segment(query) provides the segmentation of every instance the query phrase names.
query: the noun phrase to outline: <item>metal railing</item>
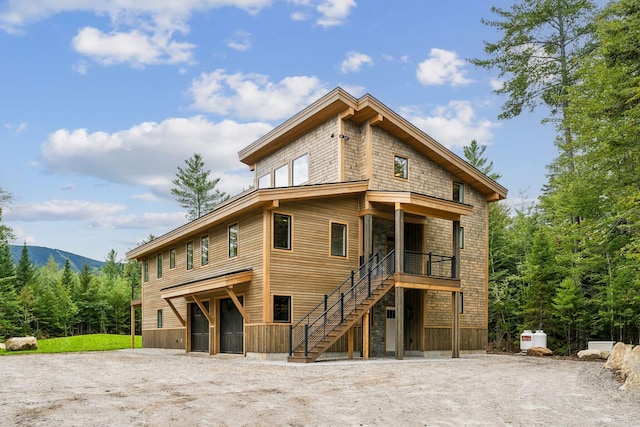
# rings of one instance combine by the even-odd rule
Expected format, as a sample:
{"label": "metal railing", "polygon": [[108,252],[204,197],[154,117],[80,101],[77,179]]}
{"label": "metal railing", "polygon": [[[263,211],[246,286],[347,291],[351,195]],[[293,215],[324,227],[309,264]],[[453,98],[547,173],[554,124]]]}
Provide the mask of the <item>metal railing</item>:
{"label": "metal railing", "polygon": [[456,264],[456,260],[455,256],[451,256],[435,254],[431,252],[424,253],[405,250],[404,265],[404,273],[410,274],[434,277],[449,278],[456,278],[457,271]]}
{"label": "metal railing", "polygon": [[323,301],[314,308],[297,323],[291,326],[289,332],[289,356],[302,347],[305,356],[331,332],[344,322],[347,317],[362,305],[364,301],[380,288],[389,277],[395,273],[395,258],[393,250],[380,261],[378,254],[374,255],[357,270],[352,271],[350,276],[330,294],[324,296]]}

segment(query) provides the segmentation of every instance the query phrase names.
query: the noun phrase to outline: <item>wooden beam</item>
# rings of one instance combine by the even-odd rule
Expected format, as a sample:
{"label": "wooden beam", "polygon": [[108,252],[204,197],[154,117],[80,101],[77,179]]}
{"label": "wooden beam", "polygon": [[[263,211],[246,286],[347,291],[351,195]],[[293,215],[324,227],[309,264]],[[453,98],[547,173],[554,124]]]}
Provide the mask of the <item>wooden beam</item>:
{"label": "wooden beam", "polygon": [[168,299],[179,297],[186,297],[198,294],[209,293],[214,290],[220,289],[237,284],[252,281],[253,272],[250,270],[223,276],[191,284],[169,289],[161,293],[161,298]]}
{"label": "wooden beam", "polygon": [[460,303],[459,292],[451,292],[452,300],[452,358],[458,358],[460,350],[460,323],[459,319],[460,313]]}
{"label": "wooden beam", "polygon": [[[396,342],[395,347],[396,359],[402,360],[404,355],[404,288],[398,286],[395,290],[396,324]],[[395,217],[395,267],[396,272],[404,272],[404,212],[401,205],[396,202]]]}
{"label": "wooden beam", "polygon": [[369,338],[370,329],[369,325],[370,319],[370,312],[368,309],[363,316],[363,359],[368,361],[369,355],[369,346],[370,336]]}
{"label": "wooden beam", "polygon": [[166,302],[169,306],[184,328],[185,326],[186,328],[186,322],[184,319],[177,310],[173,304],[169,298],[165,299]]}
{"label": "wooden beam", "polygon": [[130,308],[131,312],[131,322],[130,320],[131,328],[131,349],[135,348],[135,307],[132,303]]}
{"label": "wooden beam", "polygon": [[200,309],[207,319],[210,327],[214,325],[214,321],[211,317],[210,313],[209,312],[204,305],[199,299],[196,295],[193,295],[193,298],[196,303]]}
{"label": "wooden beam", "polygon": [[369,125],[372,126],[376,126],[381,123],[384,119],[383,115],[381,114],[377,114],[371,119],[370,120]]}
{"label": "wooden beam", "polygon": [[271,306],[270,284],[271,266],[270,260],[271,248],[271,223],[272,215],[270,210],[264,208],[263,213],[263,244],[262,251],[263,273],[263,301],[262,305],[263,309],[263,322],[265,323],[269,322],[272,317],[271,314],[272,307]]}
{"label": "wooden beam", "polygon": [[355,113],[355,112],[354,108],[350,107],[346,109],[341,113],[339,115],[340,120],[350,119]]}
{"label": "wooden beam", "polygon": [[347,337],[348,343],[348,359],[351,360],[353,359],[354,345],[353,341],[354,333],[354,327],[352,326],[353,327],[349,328]]}
{"label": "wooden beam", "polygon": [[234,304],[242,316],[245,322],[249,324],[249,316],[233,291],[232,287],[227,287],[225,289],[227,293],[234,303]]}

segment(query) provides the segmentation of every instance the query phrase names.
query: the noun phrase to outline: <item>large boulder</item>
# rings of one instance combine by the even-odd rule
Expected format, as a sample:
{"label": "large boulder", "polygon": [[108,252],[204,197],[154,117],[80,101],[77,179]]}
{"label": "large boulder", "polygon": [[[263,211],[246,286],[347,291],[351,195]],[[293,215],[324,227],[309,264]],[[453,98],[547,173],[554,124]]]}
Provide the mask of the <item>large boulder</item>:
{"label": "large boulder", "polygon": [[621,342],[617,342],[613,347],[606,363],[604,366],[604,368],[612,370],[614,373],[619,370],[621,370],[623,365],[626,353],[632,351],[633,345],[628,345]]}
{"label": "large boulder", "polygon": [[582,350],[577,353],[578,358],[585,360],[606,360],[609,356],[609,351],[594,349],[588,349],[586,350]]}
{"label": "large boulder", "polygon": [[10,338],[5,341],[5,347],[7,351],[37,350],[38,347],[36,338],[32,336],[27,337],[18,337]]}
{"label": "large boulder", "polygon": [[624,383],[620,388],[624,390],[635,388],[640,388],[640,346],[635,346],[618,342],[614,347],[604,367],[613,371],[616,379],[620,382]]}
{"label": "large boulder", "polygon": [[544,347],[532,347],[528,349],[527,350],[527,355],[530,356],[542,357],[543,356],[549,356],[553,355],[553,351],[549,349]]}

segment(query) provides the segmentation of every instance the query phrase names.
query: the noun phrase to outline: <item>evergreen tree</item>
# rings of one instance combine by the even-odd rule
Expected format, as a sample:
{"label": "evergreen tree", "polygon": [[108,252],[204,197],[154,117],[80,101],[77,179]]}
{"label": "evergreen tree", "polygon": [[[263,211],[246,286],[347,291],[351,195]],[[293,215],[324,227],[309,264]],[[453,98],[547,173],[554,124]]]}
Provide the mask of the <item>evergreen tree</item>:
{"label": "evergreen tree", "polygon": [[210,170],[206,170],[201,155],[196,153],[190,158],[185,161],[187,168],[178,167],[178,171],[175,179],[171,181],[176,187],[171,189],[171,193],[175,196],[180,205],[187,210],[187,219],[193,220],[198,218],[213,210],[216,205],[228,199],[227,194],[215,188],[219,181],[219,178],[209,180]]}
{"label": "evergreen tree", "polygon": [[118,277],[122,274],[123,267],[122,263],[117,260],[117,252],[113,249],[108,253],[105,264],[103,265],[101,270],[104,275],[111,279],[114,279]]}
{"label": "evergreen tree", "polygon": [[16,271],[16,291],[19,292],[28,284],[32,281],[35,273],[35,270],[30,260],[26,243],[25,241],[21,252],[21,256],[18,263]]}

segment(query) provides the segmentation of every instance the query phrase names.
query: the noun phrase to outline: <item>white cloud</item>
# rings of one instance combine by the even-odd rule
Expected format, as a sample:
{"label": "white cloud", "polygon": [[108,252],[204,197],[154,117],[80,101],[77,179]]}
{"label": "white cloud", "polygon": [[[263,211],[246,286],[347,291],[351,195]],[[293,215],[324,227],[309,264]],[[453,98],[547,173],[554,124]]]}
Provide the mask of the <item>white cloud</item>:
{"label": "white cloud", "polygon": [[422,113],[419,109],[412,107],[405,107],[400,110],[400,114],[437,141],[450,148],[455,146],[460,147],[467,145],[474,139],[480,144],[489,145],[493,136],[491,130],[499,125],[486,119],[477,119],[473,106],[469,101],[451,101],[448,105],[438,107],[429,114]]}
{"label": "white cloud", "polygon": [[493,91],[494,90],[495,91],[500,89],[504,87],[505,81],[501,79],[491,79],[489,83]]}
{"label": "white cloud", "polygon": [[18,125],[15,132],[17,134],[19,134],[23,132],[27,129],[28,125],[28,123],[24,122]]}
{"label": "white cloud", "polygon": [[[192,52],[196,45],[184,42],[171,41],[172,32],[150,34],[146,34],[138,30],[133,30],[129,32],[113,32],[106,34],[93,27],[85,27],[79,31],[72,41],[73,48],[79,53],[87,56],[99,63],[105,65],[110,65],[122,63],[128,63],[136,66],[140,66],[165,63],[169,64],[193,62]],[[82,74],[86,73],[86,67],[77,69]]]}
{"label": "white cloud", "polygon": [[359,72],[364,64],[373,65],[373,61],[371,57],[363,53],[358,52],[354,51],[350,51],[345,59],[341,64],[340,70],[344,74],[351,72]]}
{"label": "white cloud", "polygon": [[40,201],[34,203],[16,204],[7,209],[6,216],[8,220],[29,222],[40,221],[88,220],[106,215],[111,215],[126,210],[125,206],[120,204],[100,203],[78,200],[68,200],[52,199],[54,200]]}
{"label": "white cloud", "polygon": [[290,14],[290,19],[294,21],[305,21],[309,19],[309,15],[303,12],[299,11],[298,11]]}
{"label": "white cloud", "polygon": [[250,38],[251,34],[246,31],[242,30],[238,30],[233,33],[231,38],[227,41],[227,46],[233,49],[240,51],[247,51],[251,47],[251,43]]}
{"label": "white cloud", "polygon": [[90,176],[110,182],[146,187],[153,194],[171,199],[170,190],[178,166],[195,153],[202,154],[206,168],[211,170],[211,178],[221,177],[220,189],[233,195],[252,182],[247,166],[240,163],[237,156],[238,151],[270,130],[270,125],[258,122],[242,124],[227,120],[215,124],[198,115],[191,118],[171,118],[159,123],[147,122],[136,125],[128,129],[112,133],[98,131],[90,133],[85,129],[60,129],[51,134],[42,147],[41,154],[45,167],[51,172],[62,175],[71,174]]}
{"label": "white cloud", "polygon": [[466,78],[466,70],[463,69],[465,62],[459,58],[455,52],[437,48],[433,48],[430,52],[429,58],[420,63],[416,73],[418,79],[423,86],[449,84],[453,86],[460,86],[468,84],[472,82],[471,80]]}
{"label": "white cloud", "polygon": [[218,69],[210,73],[204,73],[194,80],[188,92],[194,100],[192,107],[202,111],[226,115],[233,115],[242,119],[277,120],[289,117],[328,92],[316,76],[297,76],[287,77],[276,83],[270,81],[267,75],[255,74],[244,74],[240,73],[228,74],[222,69]]}
{"label": "white cloud", "polygon": [[318,12],[320,12],[321,16],[317,21],[317,24],[324,27],[328,27],[342,25],[349,14],[351,9],[356,6],[355,0],[323,0],[317,7]]}

